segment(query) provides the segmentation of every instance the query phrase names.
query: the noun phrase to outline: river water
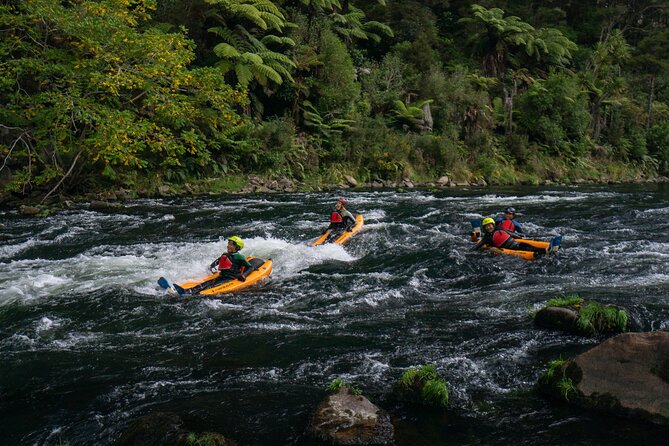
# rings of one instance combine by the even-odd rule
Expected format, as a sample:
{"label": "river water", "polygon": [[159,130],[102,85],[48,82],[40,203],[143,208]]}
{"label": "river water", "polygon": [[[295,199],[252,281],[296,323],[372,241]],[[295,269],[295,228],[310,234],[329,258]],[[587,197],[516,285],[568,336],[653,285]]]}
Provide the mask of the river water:
{"label": "river water", "polygon": [[[623,444],[666,444],[669,429],[587,412],[544,399],[533,388],[547,361],[580,353],[602,341],[533,328],[528,313],[550,298],[571,293],[628,308],[635,331],[669,330],[669,185],[536,188],[347,192],[352,212],[364,214],[366,226],[347,246],[308,247],[304,242],[320,234],[338,195],[331,193],[286,194],[130,201],[117,211],[69,210],[44,219],[27,219],[5,209],[0,218],[0,444],[111,444],[135,418],[157,411],[175,412],[188,419],[192,430],[221,432],[243,445],[312,445],[305,432],[309,418],[331,380],[342,377],[392,414],[398,445]],[[272,278],[261,286],[224,298],[180,298],[166,295],[155,283],[161,275],[175,281],[201,276],[210,262],[224,251],[229,235],[240,235],[246,242],[245,254],[274,259]],[[498,213],[508,205],[517,208],[527,233],[541,237],[563,234],[563,249],[558,257],[532,261],[469,252],[469,220]],[[407,367],[433,363],[449,383],[451,402],[447,411],[406,407],[388,398],[393,385]]]}

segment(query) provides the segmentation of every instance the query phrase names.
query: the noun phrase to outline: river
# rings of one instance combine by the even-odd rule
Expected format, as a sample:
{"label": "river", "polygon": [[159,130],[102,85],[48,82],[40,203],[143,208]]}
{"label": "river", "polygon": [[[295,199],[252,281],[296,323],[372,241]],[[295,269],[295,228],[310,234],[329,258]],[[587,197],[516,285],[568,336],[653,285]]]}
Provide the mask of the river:
{"label": "river", "polygon": [[[162,410],[186,416],[194,430],[220,432],[244,445],[311,445],[305,431],[310,416],[332,379],[343,378],[393,415],[398,445],[623,444],[666,444],[668,428],[586,412],[543,398],[532,387],[548,361],[580,353],[602,341],[533,328],[529,313],[553,297],[572,294],[628,308],[634,331],[669,330],[669,184],[562,187],[385,191],[343,191],[353,212],[365,215],[366,227],[345,246],[308,247],[305,243],[324,229],[338,193],[307,193],[144,200],[129,201],[116,211],[98,213],[84,206],[42,219],[21,218],[16,211],[0,210],[0,444],[112,444],[134,418]],[[247,242],[243,254],[274,259],[272,278],[258,287],[224,298],[180,298],[168,295],[155,284],[160,275],[178,281],[202,275],[207,265],[226,249],[226,236],[239,235]],[[516,208],[527,233],[541,237],[563,234],[563,249],[558,256],[532,261],[469,252],[469,220],[496,214],[509,205]],[[406,407],[388,398],[393,385],[407,367],[432,363],[449,384],[451,399],[447,411]]]}

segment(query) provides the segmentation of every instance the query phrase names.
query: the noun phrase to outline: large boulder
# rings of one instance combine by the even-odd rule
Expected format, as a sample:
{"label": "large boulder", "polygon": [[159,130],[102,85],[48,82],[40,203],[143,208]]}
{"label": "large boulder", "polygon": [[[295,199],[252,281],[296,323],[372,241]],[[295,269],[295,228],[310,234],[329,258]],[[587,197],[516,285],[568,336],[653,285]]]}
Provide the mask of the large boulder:
{"label": "large boulder", "polygon": [[309,431],[314,435],[322,440],[335,445],[388,445],[394,443],[394,429],[388,414],[361,395],[355,395],[348,387],[343,386],[337,392],[329,396],[318,406],[309,426]]}
{"label": "large boulder", "polygon": [[643,419],[662,424],[669,424],[669,332],[651,332],[649,333],[625,333],[609,339],[590,350],[568,361],[555,361],[558,367],[550,368],[540,379],[539,386],[542,391],[573,404],[618,415]]}

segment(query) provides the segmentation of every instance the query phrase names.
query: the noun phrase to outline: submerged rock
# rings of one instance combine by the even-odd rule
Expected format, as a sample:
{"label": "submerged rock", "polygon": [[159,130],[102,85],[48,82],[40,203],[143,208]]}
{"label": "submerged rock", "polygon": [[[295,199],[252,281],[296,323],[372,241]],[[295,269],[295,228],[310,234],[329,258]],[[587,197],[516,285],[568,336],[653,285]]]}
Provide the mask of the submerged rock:
{"label": "submerged rock", "polygon": [[361,395],[354,395],[349,388],[344,386],[339,389],[337,393],[330,395],[318,406],[309,426],[309,431],[314,435],[322,440],[335,445],[388,445],[394,443],[394,429],[388,414]]}
{"label": "submerged rock", "polygon": [[188,431],[184,426],[184,422],[177,414],[158,412],[140,418],[132,422],[115,444],[117,446],[161,446],[165,445],[182,446],[196,445],[219,446],[236,446],[235,442],[218,433],[208,432],[198,434]]}
{"label": "submerged rock", "polygon": [[120,208],[123,206],[117,202],[110,202],[98,200],[92,200],[90,203],[90,209],[93,210],[103,211],[108,210],[115,210]]}
{"label": "submerged rock", "polygon": [[117,446],[160,446],[168,444],[177,445],[186,445],[188,432],[183,428],[183,421],[177,414],[159,412],[142,417],[131,423],[116,443]]}
{"label": "submerged rock", "polygon": [[643,419],[657,423],[669,425],[669,332],[652,332],[648,333],[625,333],[609,339],[590,350],[568,361],[555,361],[555,367],[550,368],[539,380],[540,390],[550,395],[582,407],[603,411],[623,416]]}

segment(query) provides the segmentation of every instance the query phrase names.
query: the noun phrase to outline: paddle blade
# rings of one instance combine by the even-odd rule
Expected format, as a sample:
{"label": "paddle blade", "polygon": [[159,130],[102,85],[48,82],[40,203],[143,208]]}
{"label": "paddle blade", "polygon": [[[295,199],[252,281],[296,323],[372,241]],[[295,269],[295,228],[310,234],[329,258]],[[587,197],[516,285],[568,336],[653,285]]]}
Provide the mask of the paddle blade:
{"label": "paddle blade", "polygon": [[187,294],[187,291],[183,288],[180,286],[176,284],[174,284],[173,287],[180,296]]}
{"label": "paddle blade", "polygon": [[168,281],[164,277],[160,277],[157,283],[158,283],[159,286],[165,289],[169,289],[170,287],[170,285]]}
{"label": "paddle blade", "polygon": [[560,247],[562,239],[562,236],[555,236],[551,241],[548,248],[548,253],[551,254],[556,254]]}

